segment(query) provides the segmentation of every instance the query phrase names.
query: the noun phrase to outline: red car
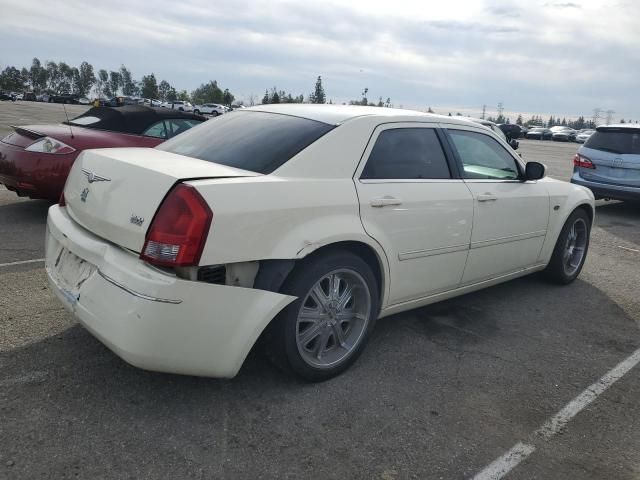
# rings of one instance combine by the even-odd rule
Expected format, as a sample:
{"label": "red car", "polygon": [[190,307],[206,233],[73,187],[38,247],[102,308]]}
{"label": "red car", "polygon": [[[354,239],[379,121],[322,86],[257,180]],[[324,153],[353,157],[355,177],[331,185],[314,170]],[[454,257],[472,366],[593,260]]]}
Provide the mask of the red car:
{"label": "red car", "polygon": [[12,126],[15,131],[0,141],[0,183],[21,196],[58,201],[70,169],[79,153],[86,149],[120,147],[154,147],[164,141],[205,121],[206,117],[174,110],[147,107],[135,105],[116,108],[106,107],[92,108],[82,115],[62,124],[46,125]]}

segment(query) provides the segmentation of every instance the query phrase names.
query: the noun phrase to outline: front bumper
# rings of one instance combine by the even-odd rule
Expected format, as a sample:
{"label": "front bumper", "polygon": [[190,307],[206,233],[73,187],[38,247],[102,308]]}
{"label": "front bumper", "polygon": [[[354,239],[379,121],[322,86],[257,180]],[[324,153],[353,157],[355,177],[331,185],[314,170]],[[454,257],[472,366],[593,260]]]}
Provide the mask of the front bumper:
{"label": "front bumper", "polygon": [[[75,223],[61,207],[55,205],[50,208],[47,224],[46,257],[46,270],[52,290],[69,311],[95,336],[120,357],[132,365],[149,370],[192,375],[229,378],[236,375],[250,349],[266,326],[294,297],[261,290],[184,280],[157,269],[141,261],[136,254],[98,238]],[[63,272],[61,264],[68,255],[79,260],[77,282],[68,280],[76,273]]]}
{"label": "front bumper", "polygon": [[605,198],[627,201],[640,201],[640,187],[634,187],[602,183],[590,181],[585,179],[580,176],[579,172],[574,170],[572,177],[570,182],[579,185],[589,188],[593,193],[596,199]]}

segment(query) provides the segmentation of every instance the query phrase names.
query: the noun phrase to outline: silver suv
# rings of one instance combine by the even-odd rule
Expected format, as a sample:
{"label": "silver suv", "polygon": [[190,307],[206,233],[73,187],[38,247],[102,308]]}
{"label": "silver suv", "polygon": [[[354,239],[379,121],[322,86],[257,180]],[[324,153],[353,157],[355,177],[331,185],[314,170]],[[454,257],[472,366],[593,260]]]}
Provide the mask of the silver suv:
{"label": "silver suv", "polygon": [[571,182],[588,188],[592,190],[596,199],[603,198],[640,201],[640,125],[632,124],[621,124],[597,127],[595,131],[578,151],[574,158],[574,170]]}

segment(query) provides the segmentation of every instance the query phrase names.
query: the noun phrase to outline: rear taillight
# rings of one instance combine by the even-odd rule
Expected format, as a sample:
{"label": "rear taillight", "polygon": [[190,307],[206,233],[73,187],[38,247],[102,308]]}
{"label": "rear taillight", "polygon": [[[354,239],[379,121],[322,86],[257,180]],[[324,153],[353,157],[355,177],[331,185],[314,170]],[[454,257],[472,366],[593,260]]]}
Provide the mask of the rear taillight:
{"label": "rear taillight", "polygon": [[59,197],[59,201],[58,203],[60,207],[66,207],[66,202],[64,194],[64,190]]}
{"label": "rear taillight", "polygon": [[145,243],[140,258],[152,264],[162,266],[194,266],[198,265],[207,237],[213,217],[213,213],[203,198],[194,187],[184,184],[178,184],[170,192],[161,205],[147,233]]}
{"label": "rear taillight", "polygon": [[591,169],[595,169],[596,168],[592,161],[586,157],[577,153],[574,157],[573,162],[574,166],[579,167]]}

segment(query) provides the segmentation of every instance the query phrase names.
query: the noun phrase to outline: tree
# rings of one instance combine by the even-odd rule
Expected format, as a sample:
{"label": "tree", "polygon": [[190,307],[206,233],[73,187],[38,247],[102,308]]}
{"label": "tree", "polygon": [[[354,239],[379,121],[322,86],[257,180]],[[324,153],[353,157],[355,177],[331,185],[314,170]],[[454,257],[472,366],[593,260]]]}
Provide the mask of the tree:
{"label": "tree", "polygon": [[46,89],[47,83],[47,75],[46,68],[42,67],[41,63],[38,58],[33,58],[31,67],[29,71],[29,82],[33,90],[38,92]]}
{"label": "tree", "polygon": [[177,90],[176,92],[175,88],[171,87],[169,91],[167,93],[166,100],[169,101],[173,101],[177,100]]}
{"label": "tree", "polygon": [[326,98],[322,82],[321,76],[318,76],[315,86],[314,92],[309,97],[310,102],[317,104],[322,104],[326,103]]}
{"label": "tree", "polygon": [[270,99],[268,90],[265,90],[265,94],[262,99],[262,104],[268,104],[270,103]]}
{"label": "tree", "polygon": [[177,96],[177,99],[183,101],[191,101],[191,98],[186,90],[183,90],[179,92]]}
{"label": "tree", "polygon": [[135,81],[133,81],[131,73],[124,65],[121,65],[120,72],[122,84],[122,89],[123,95],[131,96],[136,94],[136,85]]}
{"label": "tree", "polygon": [[218,85],[216,80],[210,80],[207,84],[202,84],[191,93],[192,98],[194,103],[198,104],[207,103],[223,103],[223,92]]}
{"label": "tree", "polygon": [[159,85],[158,89],[159,99],[163,100],[164,101],[168,100],[168,96],[169,92],[173,89],[175,93],[175,90],[166,80],[162,80]]}
{"label": "tree", "polygon": [[0,89],[12,91],[19,91],[24,89],[24,84],[30,81],[28,74],[25,78],[22,72],[13,66],[7,66],[0,74]]}
{"label": "tree", "polygon": [[57,63],[49,60],[46,64],[47,80],[47,89],[50,91],[57,92],[60,80],[60,74]]}
{"label": "tree", "polygon": [[77,90],[78,94],[83,95],[83,96],[88,95],[91,90],[92,86],[96,83],[96,78],[94,74],[93,67],[92,65],[85,61],[83,61],[80,66],[78,70],[78,75]]}
{"label": "tree", "polygon": [[108,98],[112,96],[111,93],[109,82],[108,83],[109,78],[108,73],[105,69],[98,70],[98,82],[99,94]]}
{"label": "tree", "polygon": [[141,84],[140,88],[142,97],[150,99],[157,99],[159,95],[158,94],[158,87],[155,76],[152,72],[150,75],[143,76],[141,80]]}
{"label": "tree", "polygon": [[122,85],[122,77],[119,71],[111,71],[109,75],[109,83],[111,91],[113,95],[117,95],[118,91]]}
{"label": "tree", "polygon": [[230,89],[225,89],[223,93],[223,101],[225,105],[230,106],[233,102],[235,97],[234,96],[229,90]]}
{"label": "tree", "polygon": [[524,125],[523,124],[523,119],[521,114],[519,114],[516,120],[516,124],[520,126]]}

